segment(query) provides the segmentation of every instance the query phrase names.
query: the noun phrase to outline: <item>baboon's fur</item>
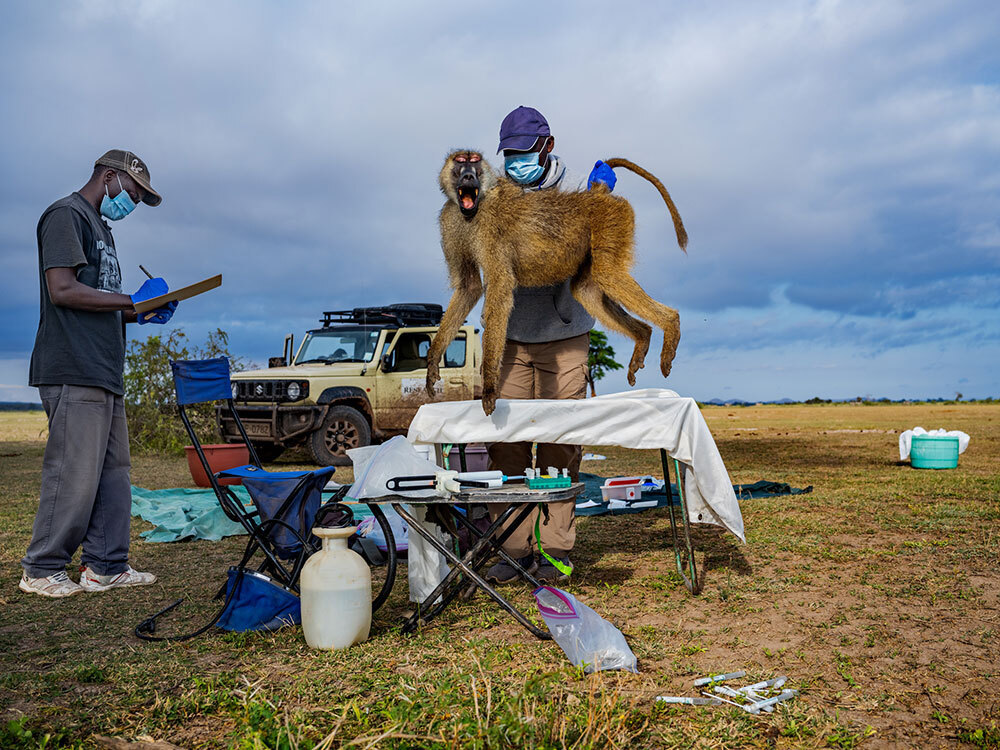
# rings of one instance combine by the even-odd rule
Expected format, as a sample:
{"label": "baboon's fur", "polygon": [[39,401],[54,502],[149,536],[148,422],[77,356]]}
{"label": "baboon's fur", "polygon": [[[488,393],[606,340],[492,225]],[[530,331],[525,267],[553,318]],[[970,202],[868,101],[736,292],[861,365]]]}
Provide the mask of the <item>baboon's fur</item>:
{"label": "baboon's fur", "polygon": [[[571,292],[587,311],[607,327],[633,338],[635,345],[627,374],[629,385],[635,385],[635,372],[642,367],[649,345],[651,326],[627,314],[626,309],[655,324],[665,332],[660,361],[662,375],[668,376],[680,337],[678,312],[651,299],[629,273],[634,261],[634,211],[628,202],[599,183],[587,192],[527,191],[505,177],[499,177],[478,152],[458,150],[448,155],[438,180],[447,200],[439,216],[442,246],[454,293],[428,352],[427,388],[430,393],[439,376],[438,361],[485,288],[483,350],[483,407],[486,414],[494,412],[500,367],[515,287],[549,286],[572,278]],[[609,167],[625,167],[653,182],[668,205],[681,249],[686,247],[687,235],[676,209],[662,182],[646,171],[625,159],[608,159]]]}

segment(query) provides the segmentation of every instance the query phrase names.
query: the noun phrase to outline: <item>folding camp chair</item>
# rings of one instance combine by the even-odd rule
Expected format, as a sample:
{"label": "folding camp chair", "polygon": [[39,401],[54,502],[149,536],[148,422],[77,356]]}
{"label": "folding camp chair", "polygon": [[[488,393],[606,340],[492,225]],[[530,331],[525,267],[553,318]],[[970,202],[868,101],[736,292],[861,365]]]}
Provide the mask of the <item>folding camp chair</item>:
{"label": "folding camp chair", "polygon": [[[245,563],[259,553],[263,558],[257,570],[291,591],[298,592],[299,573],[308,557],[321,546],[311,532],[318,514],[330,525],[351,525],[354,517],[348,506],[332,503],[322,506],[322,490],[335,470],[333,466],[311,471],[268,472],[262,465],[233,404],[228,358],[171,362],[180,416],[194,448],[224,512],[232,520],[241,524],[250,536],[244,556]],[[188,406],[210,401],[226,401],[231,415],[248,449],[251,463],[240,467],[212,472],[186,410]],[[373,602],[373,613],[387,600],[395,578],[396,552],[390,524],[378,505],[368,505],[386,539],[388,548],[383,556],[374,545],[355,543],[356,548],[371,566],[379,568],[379,575],[373,575],[373,591],[377,592]],[[250,495],[254,506],[246,506],[228,486],[220,483],[220,479],[239,479]]]}

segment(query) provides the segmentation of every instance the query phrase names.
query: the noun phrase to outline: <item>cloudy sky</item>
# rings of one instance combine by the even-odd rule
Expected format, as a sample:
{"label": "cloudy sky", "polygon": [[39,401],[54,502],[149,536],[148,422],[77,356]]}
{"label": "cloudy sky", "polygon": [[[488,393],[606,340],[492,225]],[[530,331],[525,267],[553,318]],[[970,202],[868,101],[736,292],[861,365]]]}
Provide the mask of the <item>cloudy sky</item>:
{"label": "cloudy sky", "polygon": [[[664,382],[650,357],[639,386],[665,386],[700,399],[1000,396],[1000,5],[995,2],[607,2],[403,3],[217,2],[89,0],[85,2],[7,4],[0,33],[0,84],[5,115],[0,213],[0,400],[38,400],[25,383],[39,310],[35,226],[45,206],[83,185],[95,158],[112,146],[134,150],[146,161],[163,202],[113,225],[127,289],[141,285],[140,262],[176,287],[222,271],[222,289],[182,304],[173,322],[197,341],[216,326],[230,332],[233,351],[261,362],[280,351],[283,333],[311,328],[321,310],[404,301],[446,302],[449,295],[437,232],[437,173],[446,151],[459,145],[495,152],[499,122],[521,103],[540,108],[552,124],[558,154],[582,173],[598,158],[625,156],[657,174],[672,193],[692,239],[686,257],[676,246],[666,211],[650,185],[624,172],[615,191],[632,201],[638,215],[636,276],[651,295],[681,311],[682,339],[671,377]],[[604,393],[627,387],[619,373],[601,383]],[[627,361],[631,343],[612,335],[620,360]]]}

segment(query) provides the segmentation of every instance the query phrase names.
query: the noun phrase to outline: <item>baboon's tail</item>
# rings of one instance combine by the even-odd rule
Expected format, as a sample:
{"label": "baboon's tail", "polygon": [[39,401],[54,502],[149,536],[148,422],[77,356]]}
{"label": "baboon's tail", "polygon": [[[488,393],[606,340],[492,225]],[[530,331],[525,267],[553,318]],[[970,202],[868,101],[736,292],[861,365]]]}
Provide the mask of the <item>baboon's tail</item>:
{"label": "baboon's tail", "polygon": [[665,201],[673,221],[679,245],[686,253],[688,237],[680,216],[667,190],[660,180],[646,170],[632,162],[622,158],[611,158],[604,161],[611,168],[623,167],[646,179],[654,185]]}

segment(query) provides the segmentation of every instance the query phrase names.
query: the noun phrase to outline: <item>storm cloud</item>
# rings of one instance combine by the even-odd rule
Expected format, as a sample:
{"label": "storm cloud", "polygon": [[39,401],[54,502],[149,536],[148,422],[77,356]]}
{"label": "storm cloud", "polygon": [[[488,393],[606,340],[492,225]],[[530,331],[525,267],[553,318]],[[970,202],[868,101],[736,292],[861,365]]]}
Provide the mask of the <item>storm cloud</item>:
{"label": "storm cloud", "polygon": [[[633,201],[638,219],[636,276],[653,296],[681,310],[682,340],[672,377],[664,383],[650,360],[639,385],[669,387],[700,398],[907,396],[1000,395],[1000,92],[999,5],[989,2],[940,2],[508,3],[491,9],[474,5],[387,3],[344,9],[329,3],[93,1],[83,4],[14,4],[0,31],[5,129],[0,145],[5,175],[0,191],[0,400],[36,400],[24,383],[39,310],[34,225],[45,206],[84,184],[94,159],[110,147],[131,148],[146,161],[163,202],[113,225],[127,289],[140,286],[139,262],[175,286],[222,271],[223,289],[183,304],[173,320],[196,340],[218,326],[230,332],[233,351],[260,362],[279,351],[282,334],[311,327],[322,310],[404,301],[447,301],[449,294],[437,236],[438,170],[447,150],[464,145],[494,153],[500,119],[517,104],[536,106],[549,118],[561,157],[585,174],[596,159],[623,155],[654,171],[670,189],[692,238],[687,256],[677,249],[663,204],[645,181],[623,173],[615,191]],[[605,392],[625,386],[620,372],[601,384]],[[626,359],[630,343],[612,335],[620,359]]]}

